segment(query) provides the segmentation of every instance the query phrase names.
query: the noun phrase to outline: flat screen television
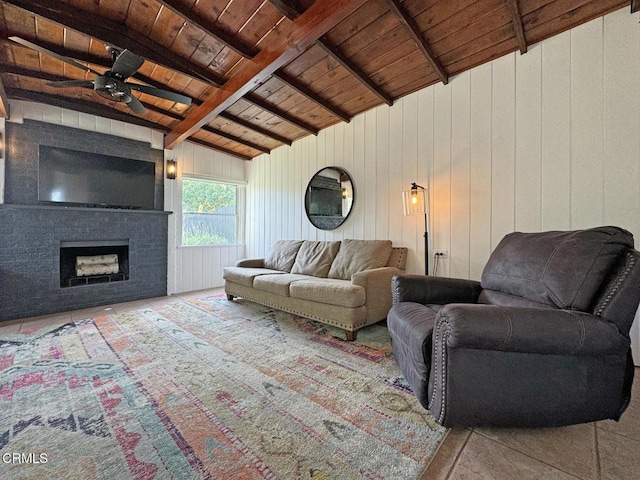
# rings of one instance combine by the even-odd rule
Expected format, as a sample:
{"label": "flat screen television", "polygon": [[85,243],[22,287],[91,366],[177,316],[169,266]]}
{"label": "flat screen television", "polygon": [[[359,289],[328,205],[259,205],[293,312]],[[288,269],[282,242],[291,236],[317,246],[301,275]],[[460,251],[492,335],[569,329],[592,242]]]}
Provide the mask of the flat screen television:
{"label": "flat screen television", "polygon": [[41,145],[39,149],[38,200],[44,202],[79,204],[86,206],[144,209],[150,210],[154,209],[155,191],[155,163],[111,156],[95,153],[78,151]]}

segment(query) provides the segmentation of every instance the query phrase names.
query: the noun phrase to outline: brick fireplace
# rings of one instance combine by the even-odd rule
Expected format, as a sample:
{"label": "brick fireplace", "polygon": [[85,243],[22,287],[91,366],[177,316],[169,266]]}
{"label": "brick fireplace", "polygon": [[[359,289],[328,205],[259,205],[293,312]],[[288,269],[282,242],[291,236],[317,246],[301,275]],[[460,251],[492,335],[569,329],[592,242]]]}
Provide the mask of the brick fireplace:
{"label": "brick fireplace", "polygon": [[[167,295],[167,260],[168,212],[164,212],[163,161],[162,150],[151,148],[149,143],[72,128],[29,120],[22,124],[6,122],[7,149],[4,205],[0,203],[0,321],[29,317]],[[40,145],[44,145],[147,161],[155,163],[155,202],[153,210],[136,210],[113,208],[86,208],[82,206],[41,204],[38,200],[38,159]],[[117,253],[119,262],[118,272],[123,276],[109,278],[96,275],[83,280],[72,280],[68,258],[80,253],[92,255],[98,252]]]}
{"label": "brick fireplace", "polygon": [[[14,205],[0,205],[0,225],[10,226],[0,238],[0,321],[34,316],[166,295],[167,275],[167,244],[168,212]],[[75,284],[70,288],[62,285],[62,278],[65,274],[63,264],[67,255],[75,255],[79,252],[92,254],[106,251],[115,252],[126,257],[126,281],[103,282]]]}

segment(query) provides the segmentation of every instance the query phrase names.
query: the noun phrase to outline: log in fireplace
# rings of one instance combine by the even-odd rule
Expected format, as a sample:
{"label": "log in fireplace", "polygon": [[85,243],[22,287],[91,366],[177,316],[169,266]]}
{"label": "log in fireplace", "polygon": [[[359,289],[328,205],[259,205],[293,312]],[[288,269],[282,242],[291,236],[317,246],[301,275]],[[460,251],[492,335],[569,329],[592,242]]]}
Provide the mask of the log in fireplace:
{"label": "log in fireplace", "polygon": [[120,281],[125,281],[129,279],[129,240],[124,238],[119,240],[89,241],[62,241],[60,245],[60,284],[62,288]]}

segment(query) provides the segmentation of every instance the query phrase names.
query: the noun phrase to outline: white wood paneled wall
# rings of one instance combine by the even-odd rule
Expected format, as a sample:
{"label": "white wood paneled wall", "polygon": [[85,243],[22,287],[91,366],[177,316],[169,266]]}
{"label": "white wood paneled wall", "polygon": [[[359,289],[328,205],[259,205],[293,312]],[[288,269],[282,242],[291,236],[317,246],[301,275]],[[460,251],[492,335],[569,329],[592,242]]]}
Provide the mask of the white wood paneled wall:
{"label": "white wood paneled wall", "polygon": [[235,182],[240,184],[240,202],[244,203],[245,166],[248,162],[234,158],[188,142],[183,142],[172,151],[165,151],[165,157],[172,155],[177,162],[178,172],[176,180],[165,180],[165,209],[174,212],[169,218],[168,285],[168,293],[177,293],[223,286],[222,272],[224,267],[234,265],[237,260],[244,257],[245,249],[243,244],[224,246],[181,246],[182,226],[182,179],[184,175],[205,179]]}
{"label": "white wood paneled wall", "polygon": [[[429,188],[431,207],[429,226],[431,254],[436,250],[447,251],[449,256],[440,264],[439,275],[478,279],[492,249],[507,232],[586,228],[610,223],[630,230],[640,241],[640,88],[640,16],[625,8],[533,46],[525,55],[514,53],[454,77],[448,85],[438,84],[398,100],[393,107],[382,106],[355,117],[349,124],[340,124],[253,160],[248,167],[248,194],[247,255],[262,256],[277,239],[391,239],[395,245],[410,248],[408,272],[424,272],[423,217],[402,217],[401,191],[414,181]],[[311,176],[321,167],[339,165],[351,173],[356,189],[355,211],[344,225],[331,232],[318,231],[308,222],[303,209],[304,190]],[[640,354],[638,320],[633,332],[636,355]]]}
{"label": "white wood paneled wall", "polygon": [[23,119],[28,119],[108,134],[145,142],[149,142],[152,148],[162,149],[164,136],[161,132],[144,127],[83,113],[54,106],[37,103],[14,100],[10,100],[10,122],[22,123]]}

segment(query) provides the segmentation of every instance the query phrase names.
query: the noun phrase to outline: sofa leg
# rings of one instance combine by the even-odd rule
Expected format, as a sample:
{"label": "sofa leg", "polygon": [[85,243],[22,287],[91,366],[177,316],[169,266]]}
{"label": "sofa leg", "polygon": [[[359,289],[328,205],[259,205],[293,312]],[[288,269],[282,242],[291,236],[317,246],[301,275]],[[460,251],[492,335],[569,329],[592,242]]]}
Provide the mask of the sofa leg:
{"label": "sofa leg", "polygon": [[351,331],[345,330],[346,340],[349,341],[355,341],[357,336],[357,331]]}
{"label": "sofa leg", "polygon": [[233,301],[234,299],[234,295],[230,294],[226,294],[227,300],[229,301]]}

